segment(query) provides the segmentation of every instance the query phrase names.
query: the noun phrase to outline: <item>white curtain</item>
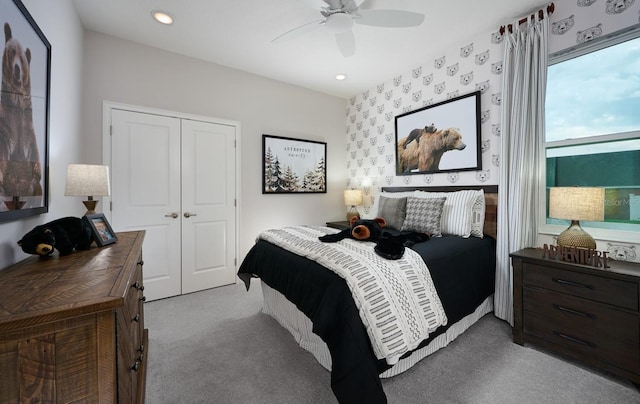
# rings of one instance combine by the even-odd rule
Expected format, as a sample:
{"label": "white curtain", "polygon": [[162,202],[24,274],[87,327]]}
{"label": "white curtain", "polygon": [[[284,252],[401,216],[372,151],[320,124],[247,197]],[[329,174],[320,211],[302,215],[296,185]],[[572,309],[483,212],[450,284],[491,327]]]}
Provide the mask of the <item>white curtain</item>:
{"label": "white curtain", "polygon": [[513,290],[512,275],[509,254],[522,248],[535,246],[538,234],[537,212],[539,200],[540,186],[544,180],[542,163],[544,150],[544,109],[547,73],[548,49],[548,17],[546,7],[540,20],[538,12],[524,24],[514,23],[512,34],[505,29],[504,46],[501,129],[501,147],[498,213],[497,264],[495,284],[495,315],[513,325]]}

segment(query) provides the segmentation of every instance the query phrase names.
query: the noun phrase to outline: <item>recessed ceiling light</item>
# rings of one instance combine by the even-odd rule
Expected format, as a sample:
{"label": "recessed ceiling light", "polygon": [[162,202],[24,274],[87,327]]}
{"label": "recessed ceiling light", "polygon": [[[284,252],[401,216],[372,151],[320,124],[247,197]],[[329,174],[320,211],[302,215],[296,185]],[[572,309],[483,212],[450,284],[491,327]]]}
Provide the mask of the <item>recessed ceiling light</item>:
{"label": "recessed ceiling light", "polygon": [[337,74],[335,77],[336,80],[345,80],[347,77],[347,75],[345,74]]}
{"label": "recessed ceiling light", "polygon": [[169,13],[162,11],[158,10],[154,10],[151,14],[154,19],[159,22],[166,25],[169,25],[173,23],[174,19]]}

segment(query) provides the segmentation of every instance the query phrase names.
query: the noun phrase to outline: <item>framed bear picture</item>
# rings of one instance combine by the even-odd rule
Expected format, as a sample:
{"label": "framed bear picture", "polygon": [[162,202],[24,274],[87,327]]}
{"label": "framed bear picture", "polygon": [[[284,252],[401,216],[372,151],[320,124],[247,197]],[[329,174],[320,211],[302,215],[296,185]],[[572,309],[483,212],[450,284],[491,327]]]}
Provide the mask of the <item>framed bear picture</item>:
{"label": "framed bear picture", "polygon": [[0,223],[48,212],[48,158],[51,45],[20,0],[0,0],[0,13],[2,20],[4,36],[2,58],[0,110],[0,127],[4,127],[0,134]]}
{"label": "framed bear picture", "polygon": [[482,170],[481,147],[480,90],[466,95],[460,96],[399,115],[395,117],[396,147],[396,175],[408,175],[457,171]]}

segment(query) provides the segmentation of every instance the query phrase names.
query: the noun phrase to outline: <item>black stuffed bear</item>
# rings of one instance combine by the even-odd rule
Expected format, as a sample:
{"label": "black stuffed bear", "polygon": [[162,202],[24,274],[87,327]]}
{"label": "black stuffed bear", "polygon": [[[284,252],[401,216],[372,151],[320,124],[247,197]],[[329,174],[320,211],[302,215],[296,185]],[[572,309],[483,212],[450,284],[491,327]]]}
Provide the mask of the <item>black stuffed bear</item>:
{"label": "black stuffed bear", "polygon": [[329,234],[319,237],[320,241],[327,242],[335,242],[347,238],[351,238],[366,241],[376,241],[382,234],[382,228],[386,226],[386,221],[380,217],[370,220],[356,218],[351,219],[350,227],[334,234]]}
{"label": "black stuffed bear", "polygon": [[17,243],[25,253],[43,256],[49,256],[53,254],[54,248],[58,250],[60,256],[68,255],[75,250],[88,250],[93,240],[91,228],[86,218],[69,217],[65,217],[37,226],[29,232]]}
{"label": "black stuffed bear", "polygon": [[393,235],[390,233],[382,230],[386,225],[386,221],[379,217],[371,220],[353,218],[350,227],[334,234],[329,234],[319,237],[319,240],[325,242],[336,242],[346,238],[351,238],[364,241],[373,241],[377,243],[373,250],[379,255],[384,258],[393,260],[400,259],[403,255],[406,248],[418,242],[428,241],[430,235],[423,233],[402,233],[398,235]]}

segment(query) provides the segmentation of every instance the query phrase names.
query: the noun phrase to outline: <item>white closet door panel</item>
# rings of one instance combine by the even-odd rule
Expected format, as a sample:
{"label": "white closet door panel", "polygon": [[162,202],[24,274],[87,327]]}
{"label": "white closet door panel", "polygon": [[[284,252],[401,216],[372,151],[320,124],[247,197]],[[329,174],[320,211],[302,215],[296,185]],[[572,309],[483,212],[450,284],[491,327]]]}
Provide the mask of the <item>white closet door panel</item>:
{"label": "white closet door panel", "polygon": [[155,115],[114,109],[112,113],[112,225],[116,231],[139,230],[147,230],[143,247],[144,261],[145,294],[149,300],[177,295],[181,293],[180,252],[181,245],[180,196],[181,189],[180,168],[180,119]]}
{"label": "white closet door panel", "polygon": [[234,283],[235,279],[235,152],[235,127],[226,125],[186,120],[182,120],[182,182],[183,232],[182,289],[183,293]]}

